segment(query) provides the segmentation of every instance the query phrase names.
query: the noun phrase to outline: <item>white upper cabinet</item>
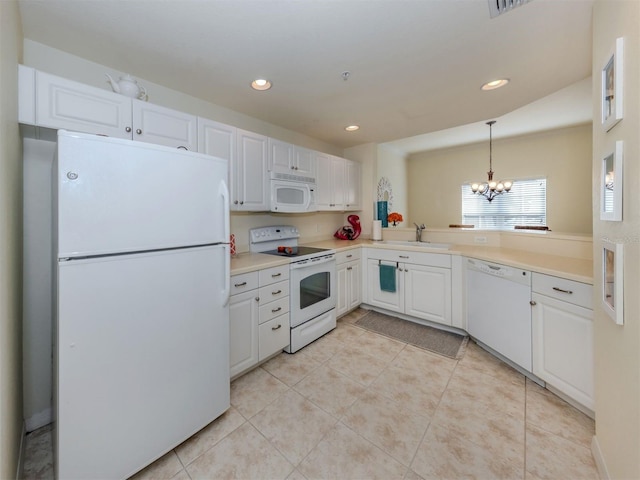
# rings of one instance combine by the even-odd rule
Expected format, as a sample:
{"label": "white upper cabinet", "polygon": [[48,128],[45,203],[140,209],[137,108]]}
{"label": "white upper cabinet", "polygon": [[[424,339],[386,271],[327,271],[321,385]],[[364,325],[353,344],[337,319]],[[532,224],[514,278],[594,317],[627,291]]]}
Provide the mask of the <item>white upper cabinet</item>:
{"label": "white upper cabinet", "polygon": [[230,166],[235,159],[237,130],[236,127],[231,126],[203,118],[198,117],[198,151],[210,155],[227,160]]}
{"label": "white upper cabinet", "polygon": [[270,155],[269,164],[269,170],[273,172],[284,173],[294,173],[293,146],[294,145],[271,138],[270,137],[268,142]]}
{"label": "white upper cabinet", "polygon": [[269,165],[269,170],[273,172],[297,175],[316,178],[316,165],[315,152],[311,150],[296,146],[289,143],[270,138],[269,141],[269,152],[270,156]]}
{"label": "white upper cabinet", "polygon": [[345,196],[346,172],[345,159],[331,155],[316,152],[317,172],[317,184],[316,203],[319,211],[345,211]]}
{"label": "white upper cabinet", "polygon": [[62,129],[103,135],[120,138],[132,138],[132,103],[130,98],[104,90],[85,85],[41,72],[36,70],[35,77],[35,103],[36,107],[35,126],[56,129]]}
{"label": "white upper cabinet", "polygon": [[133,140],[186,149],[192,151],[197,151],[197,117],[178,111],[134,99],[132,103],[133,111]]}
{"label": "white upper cabinet", "polygon": [[[35,100],[35,118],[31,118],[38,127],[69,130],[134,140],[186,149],[193,151],[197,150],[197,122],[195,116],[138,100],[38,71],[35,72],[35,81],[33,87],[29,83],[31,78],[26,69],[21,76],[21,102],[27,102],[29,89],[36,89],[32,96]],[[26,113],[30,109],[25,104],[21,121],[28,123],[30,116]]]}
{"label": "white upper cabinet", "polygon": [[231,193],[231,209],[242,211],[264,211],[269,210],[268,171],[268,137],[248,131],[237,129],[237,153],[235,162],[232,162],[230,187]]}
{"label": "white upper cabinet", "polygon": [[345,205],[345,210],[362,210],[361,191],[361,166],[359,162],[349,160],[345,160],[346,180],[344,199]]}

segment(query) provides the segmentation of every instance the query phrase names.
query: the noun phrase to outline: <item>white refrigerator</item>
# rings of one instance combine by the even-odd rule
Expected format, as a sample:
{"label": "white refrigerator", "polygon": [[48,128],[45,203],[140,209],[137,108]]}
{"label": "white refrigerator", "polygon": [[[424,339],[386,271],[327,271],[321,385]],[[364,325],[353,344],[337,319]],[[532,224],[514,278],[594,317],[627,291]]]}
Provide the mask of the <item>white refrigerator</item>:
{"label": "white refrigerator", "polygon": [[182,442],[226,411],[230,404],[228,300],[230,279],[228,165],[225,160],[183,150],[99,136],[59,131],[54,173],[54,254],[57,274],[55,283],[54,436],[55,472],[58,479],[126,479]]}

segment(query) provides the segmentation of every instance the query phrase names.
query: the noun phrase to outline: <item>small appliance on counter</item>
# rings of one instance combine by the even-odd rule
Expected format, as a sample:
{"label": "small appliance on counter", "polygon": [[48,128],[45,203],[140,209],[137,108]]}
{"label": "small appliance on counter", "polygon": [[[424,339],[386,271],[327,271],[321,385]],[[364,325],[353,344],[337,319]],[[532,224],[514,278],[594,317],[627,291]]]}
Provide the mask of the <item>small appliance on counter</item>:
{"label": "small appliance on counter", "polygon": [[298,246],[299,231],[293,226],[269,226],[249,230],[250,252],[281,256],[291,257],[290,270],[290,346],[284,350],[290,353],[294,353],[336,327],[336,273],[335,250],[313,247]]}

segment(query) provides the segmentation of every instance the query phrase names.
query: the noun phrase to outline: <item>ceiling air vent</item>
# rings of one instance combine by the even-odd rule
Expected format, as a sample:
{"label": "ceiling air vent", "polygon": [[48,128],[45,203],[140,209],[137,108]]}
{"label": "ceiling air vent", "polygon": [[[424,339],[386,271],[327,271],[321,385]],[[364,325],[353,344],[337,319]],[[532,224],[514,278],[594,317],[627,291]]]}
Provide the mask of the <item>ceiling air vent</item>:
{"label": "ceiling air vent", "polygon": [[524,4],[531,0],[489,0],[490,17],[493,18],[497,17],[497,16],[510,11]]}

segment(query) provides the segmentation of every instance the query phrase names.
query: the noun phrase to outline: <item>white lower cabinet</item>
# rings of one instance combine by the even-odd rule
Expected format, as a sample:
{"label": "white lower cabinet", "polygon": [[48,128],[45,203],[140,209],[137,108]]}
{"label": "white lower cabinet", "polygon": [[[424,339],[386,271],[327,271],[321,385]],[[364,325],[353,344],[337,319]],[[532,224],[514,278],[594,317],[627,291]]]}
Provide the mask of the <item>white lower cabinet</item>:
{"label": "white lower cabinet", "polygon": [[[377,252],[370,250],[367,260],[367,303],[373,306],[446,325],[452,325],[451,306],[452,295],[451,286],[451,262],[450,255],[433,254],[386,250]],[[395,292],[381,289],[380,269],[382,265],[391,266],[395,272]]]}
{"label": "white lower cabinet", "polygon": [[229,304],[230,330],[230,377],[234,378],[256,366],[260,362],[281,351],[289,345],[290,333],[289,306],[289,265],[282,266],[231,276],[231,295]]}
{"label": "white lower cabinet", "polygon": [[593,312],[591,308],[592,294],[592,286],[585,284],[555,277],[533,273],[532,316],[533,373],[548,384],[589,409],[594,410]]}
{"label": "white lower cabinet", "polygon": [[336,311],[336,317],[340,317],[359,306],[362,302],[361,271],[361,260],[360,249],[355,249],[342,252],[337,252],[336,257],[337,300]]}

